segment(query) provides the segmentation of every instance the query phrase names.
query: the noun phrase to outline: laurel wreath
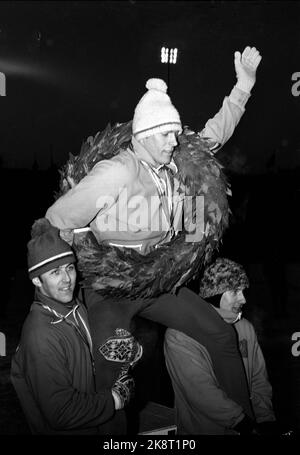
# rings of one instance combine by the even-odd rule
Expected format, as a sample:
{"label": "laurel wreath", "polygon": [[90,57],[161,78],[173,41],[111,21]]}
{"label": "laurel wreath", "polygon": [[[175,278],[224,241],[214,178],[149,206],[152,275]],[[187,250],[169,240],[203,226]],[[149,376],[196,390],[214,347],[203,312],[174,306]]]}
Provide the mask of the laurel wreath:
{"label": "laurel wreath", "polygon": [[[174,160],[178,168],[178,173],[175,177],[184,185],[186,195],[193,196],[204,195],[204,219],[205,233],[201,241],[197,242],[186,241],[186,231],[181,231],[169,242],[164,244],[146,255],[142,255],[133,249],[127,248],[122,249],[98,242],[91,231],[78,238],[74,245],[83,286],[94,288],[101,295],[114,298],[119,297],[134,299],[139,298],[152,298],[166,292],[173,292],[179,287],[195,277],[198,271],[209,263],[215,250],[218,249],[224,231],[228,225],[229,209],[227,195],[230,194],[229,185],[222,170],[222,166],[209,150],[208,142],[186,126],[179,138],[179,143],[174,152]],[[109,159],[128,147],[131,140],[131,121],[123,124],[118,123],[112,127],[109,123],[105,130],[86,140],[82,145],[79,155],[75,156],[70,154],[68,162],[60,171],[60,187],[56,197],[63,195],[89,173],[96,163],[104,159]]]}

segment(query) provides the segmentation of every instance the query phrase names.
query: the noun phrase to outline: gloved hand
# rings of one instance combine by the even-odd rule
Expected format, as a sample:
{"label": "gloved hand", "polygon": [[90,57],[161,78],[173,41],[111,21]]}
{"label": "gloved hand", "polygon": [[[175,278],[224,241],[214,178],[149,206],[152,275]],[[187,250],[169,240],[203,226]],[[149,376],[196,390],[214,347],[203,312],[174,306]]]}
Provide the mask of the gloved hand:
{"label": "gloved hand", "polygon": [[128,374],[124,374],[119,377],[115,383],[112,388],[112,394],[114,398],[115,404],[115,410],[123,409],[128,403],[133,396],[134,392],[135,385],[134,380],[132,376]]}
{"label": "gloved hand", "polygon": [[247,435],[254,434],[254,429],[255,431],[256,424],[251,418],[246,415],[244,417],[233,429],[241,435]]}
{"label": "gloved hand", "polygon": [[250,94],[250,92],[254,85],[256,80],[256,71],[259,64],[262,58],[258,50],[254,47],[250,48],[249,46],[244,49],[242,55],[238,50],[234,54],[234,62],[237,79],[238,81],[236,85],[238,88]]}

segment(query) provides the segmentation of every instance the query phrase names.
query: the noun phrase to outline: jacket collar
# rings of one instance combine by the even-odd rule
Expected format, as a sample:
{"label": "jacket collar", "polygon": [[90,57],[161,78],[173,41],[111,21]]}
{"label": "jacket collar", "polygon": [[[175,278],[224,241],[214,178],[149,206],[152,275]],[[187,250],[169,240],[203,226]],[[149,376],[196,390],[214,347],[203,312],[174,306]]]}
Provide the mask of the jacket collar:
{"label": "jacket collar", "polygon": [[241,319],[242,313],[243,312],[241,312],[237,314],[233,312],[219,308],[216,307],[212,305],[213,308],[217,311],[224,321],[230,324],[233,324],[237,322]]}
{"label": "jacket collar", "polygon": [[144,161],[146,162],[157,172],[164,167],[170,169],[175,175],[178,171],[178,169],[173,159],[173,157],[171,161],[167,166],[163,164],[157,167],[154,166],[153,160],[150,154],[149,153],[141,143],[136,140],[134,136],[132,136],[132,141],[131,141],[133,149],[134,152],[139,161]]}
{"label": "jacket collar", "polygon": [[[50,311],[54,317],[50,324],[56,324],[60,323],[64,321],[69,324],[72,324],[82,337],[89,346],[90,352],[93,357],[93,344],[88,325],[88,321],[83,319],[78,310],[78,314],[79,318],[78,320],[75,313],[80,307],[79,301],[77,299],[73,299],[68,305],[64,305],[54,299],[48,297],[41,293],[39,289],[36,289],[35,298],[36,299],[31,308],[32,309],[34,305],[41,305],[46,311]],[[81,318],[81,326],[79,322]]]}
{"label": "jacket collar", "polygon": [[63,316],[66,316],[74,306],[78,304],[77,300],[73,298],[73,300],[66,305],[65,305],[58,301],[49,297],[48,297],[41,293],[41,291],[37,288],[36,287],[35,294],[35,301],[43,305],[49,306],[50,308]]}

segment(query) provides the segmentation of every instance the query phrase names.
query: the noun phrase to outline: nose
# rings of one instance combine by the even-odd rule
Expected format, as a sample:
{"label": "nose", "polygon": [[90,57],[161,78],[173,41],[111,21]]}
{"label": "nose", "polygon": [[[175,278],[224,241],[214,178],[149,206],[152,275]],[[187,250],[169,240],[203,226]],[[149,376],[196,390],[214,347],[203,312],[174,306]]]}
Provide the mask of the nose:
{"label": "nose", "polygon": [[175,147],[177,144],[177,139],[174,132],[171,132],[169,136],[169,143],[173,146]]}
{"label": "nose", "polygon": [[63,276],[63,281],[67,283],[70,283],[71,279],[69,274],[68,271],[64,271]]}
{"label": "nose", "polygon": [[239,299],[239,303],[242,305],[246,303],[246,301],[245,297],[243,293],[243,291],[239,291],[239,297],[238,295]]}

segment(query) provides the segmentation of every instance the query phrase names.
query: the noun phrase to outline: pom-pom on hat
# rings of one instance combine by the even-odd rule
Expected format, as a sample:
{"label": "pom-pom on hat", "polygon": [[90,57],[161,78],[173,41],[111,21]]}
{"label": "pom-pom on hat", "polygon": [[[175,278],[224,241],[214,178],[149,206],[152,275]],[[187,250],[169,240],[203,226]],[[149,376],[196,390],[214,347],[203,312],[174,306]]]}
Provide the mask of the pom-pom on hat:
{"label": "pom-pom on hat", "polygon": [[140,100],[135,109],[132,127],[133,134],[137,140],[148,137],[154,134],[170,131],[181,132],[182,128],[180,117],[178,112],[171,102],[170,98],[167,94],[167,85],[162,79],[152,78],[147,81],[146,86],[148,90]]}
{"label": "pom-pom on hat", "polygon": [[57,267],[69,263],[73,263],[76,261],[75,256],[69,244],[62,239],[59,234],[59,229],[51,225],[49,221],[45,218],[41,218],[34,223],[31,230],[31,239],[27,245],[27,254],[29,278],[32,279],[39,276],[44,273]]}
{"label": "pom-pom on hat", "polygon": [[217,295],[222,294],[226,291],[235,291],[242,290],[249,287],[249,283],[248,278],[244,269],[241,265],[231,260],[224,258],[219,258],[205,270],[200,283],[200,289],[199,294],[204,298],[211,297]]}

